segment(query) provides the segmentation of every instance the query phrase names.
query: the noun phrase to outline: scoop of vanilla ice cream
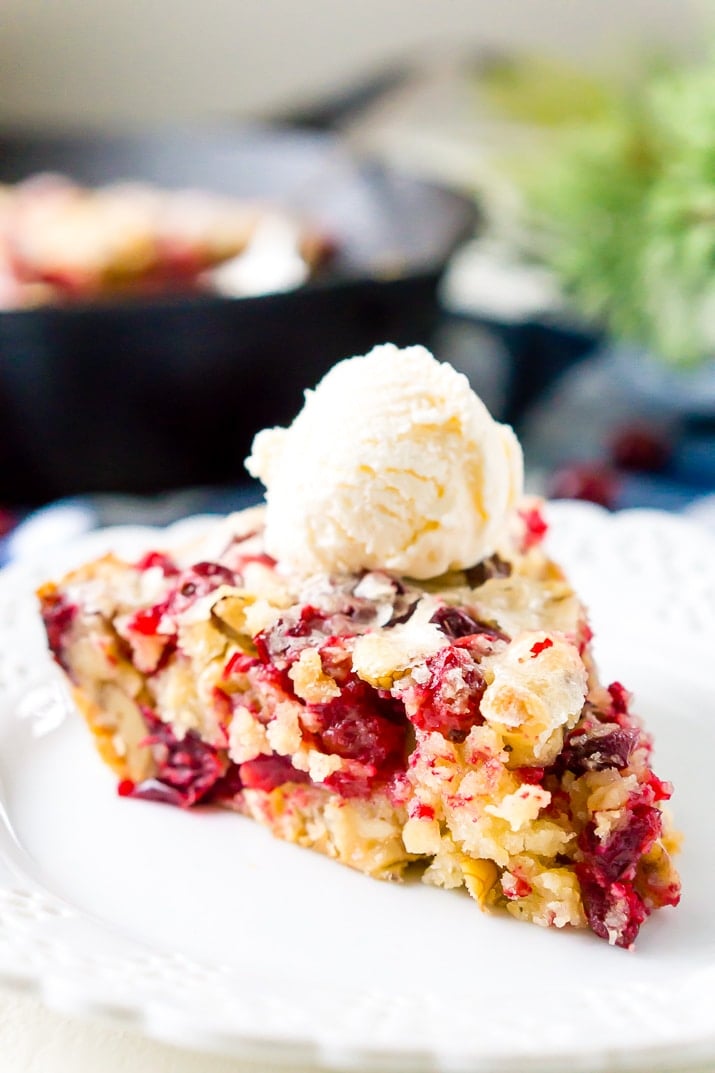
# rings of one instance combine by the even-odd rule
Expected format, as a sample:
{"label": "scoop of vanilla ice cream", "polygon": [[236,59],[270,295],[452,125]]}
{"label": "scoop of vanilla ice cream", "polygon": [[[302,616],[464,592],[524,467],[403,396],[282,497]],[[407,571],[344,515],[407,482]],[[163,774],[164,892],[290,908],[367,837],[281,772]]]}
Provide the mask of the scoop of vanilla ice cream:
{"label": "scoop of vanilla ice cream", "polygon": [[246,469],[266,485],[266,548],[273,557],[299,572],[354,572],[382,568],[422,580],[472,565],[496,551],[523,486],[522,451],[512,429],[495,421],[470,387],[468,379],[418,345],[404,349],[388,344],[374,348],[368,355],[344,360],[332,368],[313,391],[306,391],[304,407],[290,427],[264,430],[255,437]]}

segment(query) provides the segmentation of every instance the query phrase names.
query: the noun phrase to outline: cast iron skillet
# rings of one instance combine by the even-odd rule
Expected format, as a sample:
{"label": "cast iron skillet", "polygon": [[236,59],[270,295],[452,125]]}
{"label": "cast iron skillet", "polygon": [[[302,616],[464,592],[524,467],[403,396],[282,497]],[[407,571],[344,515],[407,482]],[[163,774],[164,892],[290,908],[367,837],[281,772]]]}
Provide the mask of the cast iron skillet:
{"label": "cast iron skillet", "polygon": [[242,461],[258,428],[289,420],[301,405],[302,393],[337,360],[388,339],[402,345],[428,340],[437,313],[436,286],[447,257],[474,225],[475,212],[469,201],[449,192],[351,158],[331,134],[286,129],[243,127],[106,137],[25,136],[0,132],[0,181],[15,181],[37,171],[57,170],[92,185],[124,178],[146,179],[170,187],[198,187],[236,195],[270,197],[305,214],[336,237],[339,253],[321,277],[294,292],[254,298],[232,298],[204,295],[0,313],[0,502],[33,504],[64,495],[100,490],[145,493],[187,485],[238,481],[244,477]]}

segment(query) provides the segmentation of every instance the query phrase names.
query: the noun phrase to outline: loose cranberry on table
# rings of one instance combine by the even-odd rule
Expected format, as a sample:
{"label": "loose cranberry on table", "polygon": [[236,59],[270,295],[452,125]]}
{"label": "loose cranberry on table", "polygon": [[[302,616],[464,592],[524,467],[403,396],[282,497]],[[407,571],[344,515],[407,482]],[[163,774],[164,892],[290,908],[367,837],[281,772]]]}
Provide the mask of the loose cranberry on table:
{"label": "loose cranberry on table", "polygon": [[637,472],[658,473],[667,467],[672,454],[672,444],[668,435],[663,429],[644,422],[634,422],[617,428],[610,438],[608,448],[613,464],[622,469]]}
{"label": "loose cranberry on table", "polygon": [[610,509],[615,508],[620,490],[620,482],[618,474],[613,468],[601,463],[575,463],[559,468],[550,479],[547,492],[550,499],[575,499],[589,501]]}
{"label": "loose cranberry on table", "polygon": [[4,537],[13,529],[17,522],[16,516],[8,509],[0,507],[0,538]]}

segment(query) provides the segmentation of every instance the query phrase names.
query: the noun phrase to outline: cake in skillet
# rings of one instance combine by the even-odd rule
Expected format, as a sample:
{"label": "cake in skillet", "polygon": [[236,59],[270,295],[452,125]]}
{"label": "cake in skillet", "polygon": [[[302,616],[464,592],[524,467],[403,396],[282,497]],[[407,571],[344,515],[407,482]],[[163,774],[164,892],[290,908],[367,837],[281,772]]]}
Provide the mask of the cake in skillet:
{"label": "cake in skillet", "polygon": [[371,876],[398,879],[413,861],[427,883],[449,888],[465,887],[479,905],[545,926],[589,928],[609,943],[629,948],[650,912],[679,901],[679,880],[670,857],[676,841],[662,806],[672,790],[651,769],[651,744],[621,683],[601,684],[591,656],[587,611],[541,543],[546,529],[538,502],[523,497],[521,451],[512,430],[494,421],[461,375],[420,348],[383,347],[336,365],[313,392],[291,427],[260,432],[246,466],[267,485],[266,504],[214,522],[200,541],[177,550],[150,549],[135,563],[106,556],[39,590],[49,647],[68,678],[102,756],[116,770],[120,795],[176,805],[222,804],[264,824],[278,837],[319,851]]}
{"label": "cake in skillet", "polygon": [[142,296],[188,290],[244,295],[297,287],[330,257],[332,244],[328,237],[284,209],[198,190],[167,190],[145,183],[116,183],[91,189],[60,175],[39,174],[16,185],[0,185],[0,310],[91,301],[104,298]]}

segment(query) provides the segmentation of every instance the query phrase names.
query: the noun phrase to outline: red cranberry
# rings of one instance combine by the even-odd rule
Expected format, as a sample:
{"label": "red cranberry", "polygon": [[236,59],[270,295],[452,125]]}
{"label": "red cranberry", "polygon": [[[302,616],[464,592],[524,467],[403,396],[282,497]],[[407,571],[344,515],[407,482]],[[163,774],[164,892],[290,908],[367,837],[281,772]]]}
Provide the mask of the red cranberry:
{"label": "red cranberry", "polygon": [[544,767],[519,767],[513,772],[518,776],[522,783],[526,783],[532,785],[540,785],[544,777],[545,771]]}
{"label": "red cranberry", "polygon": [[320,631],[325,621],[326,616],[321,610],[310,605],[305,605],[300,608],[297,620],[285,626],[285,634],[289,637],[300,638],[309,637],[315,630]]}
{"label": "red cranberry", "polygon": [[536,658],[544,651],[552,647],[554,643],[552,639],[547,637],[543,640],[537,642],[530,648],[531,658]]}
{"label": "red cranberry", "polygon": [[579,654],[583,656],[593,638],[594,634],[587,621],[584,620],[579,624],[577,637]]}
{"label": "red cranberry", "polygon": [[636,805],[623,825],[612,833],[604,843],[597,838],[593,825],[587,826],[580,837],[580,845],[587,861],[590,874],[597,882],[604,886],[623,880],[632,880],[639,860],[651,847],[662,831],[662,814],[656,807],[648,805]]}
{"label": "red cranberry", "polygon": [[577,863],[576,870],[580,884],[585,911],[590,926],[596,935],[609,941],[611,937],[609,929],[614,926],[610,923],[615,920],[623,920],[615,938],[616,945],[628,949],[633,945],[641,925],[648,915],[648,909],[631,882],[617,883],[604,887],[594,880],[586,868]]}
{"label": "red cranberry", "polygon": [[[574,866],[581,886],[584,905],[590,926],[597,935],[610,940],[615,921],[622,921],[614,938],[617,945],[628,948],[633,944],[641,924],[650,911],[633,882],[642,882],[638,872],[639,864],[662,832],[662,815],[659,809],[651,805],[637,804],[621,827],[615,830],[605,842],[600,842],[595,833],[595,825],[589,824],[578,841],[584,858]],[[679,889],[678,884],[668,884],[660,898],[657,891],[646,883],[653,906],[678,903]]]}
{"label": "red cranberry", "polygon": [[126,630],[146,636],[153,636],[157,634],[160,621],[165,613],[167,608],[166,601],[152,607],[138,610],[127,623]]}
{"label": "red cranberry", "polygon": [[166,666],[177,646],[177,635],[175,631],[169,633],[165,632],[159,633],[159,628],[163,618],[168,613],[169,601],[165,600],[155,606],[138,610],[127,622],[126,627],[127,631],[143,637],[151,637],[162,643],[163,647],[155,646],[157,650],[154,654],[155,661],[153,666],[149,667],[146,663],[146,654],[144,654],[142,668],[146,674],[155,674]]}
{"label": "red cranberry", "polygon": [[[176,586],[164,600],[151,607],[138,610],[127,622],[127,630],[145,636],[162,636],[166,641],[166,646],[154,671],[162,668],[175,648],[175,633],[166,632],[159,635],[158,630],[164,616],[175,616],[186,610],[198,598],[208,594],[222,584],[233,584],[235,579],[233,573],[219,564],[211,563],[199,563],[181,575]],[[154,558],[159,553],[153,553],[145,559],[150,563],[146,568],[163,564]],[[163,568],[166,576],[178,574],[177,569],[171,569],[169,564],[164,564]]]}
{"label": "red cranberry", "polygon": [[202,741],[195,732],[189,731],[183,739],[177,739],[171,727],[162,721],[148,708],[143,708],[143,715],[150,733],[144,743],[151,748],[157,771],[156,776],[136,785],[128,796],[150,800],[161,801],[183,807],[190,807],[205,797],[225,771],[226,761],[220,758],[216,749]]}
{"label": "red cranberry", "polygon": [[650,770],[645,783],[652,794],[652,800],[655,802],[665,801],[670,799],[673,792],[673,788],[671,783],[661,780]]}
{"label": "red cranberry", "polygon": [[357,765],[355,767],[335,772],[325,779],[323,785],[331,791],[346,799],[357,798],[368,798],[374,786],[378,772],[370,765],[365,766]]}
{"label": "red cranberry", "polygon": [[176,584],[167,597],[161,604],[157,605],[162,614],[177,615],[185,611],[198,599],[207,595],[222,585],[236,585],[236,578],[233,572],[220,564],[209,562],[201,562],[182,572],[178,577]]}
{"label": "red cranberry", "polygon": [[230,761],[226,772],[217,780],[209,791],[204,800],[208,802],[214,802],[231,801],[242,791],[243,787],[239,766]]}
{"label": "red cranberry", "polygon": [[4,508],[0,508],[0,538],[5,537],[14,527],[17,522],[17,519],[14,514]]}
{"label": "red cranberry", "polygon": [[479,668],[466,649],[449,646],[441,649],[426,661],[429,677],[426,683],[414,686],[413,694],[417,709],[410,717],[415,726],[424,731],[439,731],[445,736],[456,741],[464,740],[471,726],[483,722],[479,707],[486,685],[484,678]]}
{"label": "red cranberry", "polygon": [[300,655],[302,650],[312,644],[316,634],[327,635],[330,631],[326,627],[326,614],[311,605],[304,605],[297,611],[291,610],[279,619],[272,627],[259,633],[254,639],[259,659],[266,665],[271,664],[283,672],[290,668]]}
{"label": "red cranberry", "polygon": [[353,759],[380,769],[392,760],[403,759],[407,724],[403,706],[391,698],[382,698],[377,691],[357,678],[353,678],[343,685],[340,696],[325,704],[310,706],[310,710],[321,726],[320,737],[325,750],[347,759]]}
{"label": "red cranberry", "polygon": [[142,572],[152,568],[160,568],[165,577],[169,577],[178,575],[180,571],[171,558],[165,553],[155,551],[148,553],[139,560],[136,564],[136,569]]}
{"label": "red cranberry", "polygon": [[149,778],[136,785],[131,790],[126,786],[123,796],[170,805],[181,808],[189,807],[196,802],[188,799],[186,794],[157,778]]}
{"label": "red cranberry", "polygon": [[620,682],[612,682],[608,687],[608,692],[610,696],[612,704],[612,712],[616,715],[623,715],[628,714],[631,695]]}
{"label": "red cranberry", "polygon": [[549,483],[548,493],[551,498],[585,500],[611,509],[616,506],[620,489],[620,485],[617,474],[606,465],[594,463],[579,463],[563,467],[554,473]]}
{"label": "red cranberry", "polygon": [[294,768],[291,761],[288,757],[274,755],[272,756],[261,756],[241,764],[239,769],[241,784],[248,789],[257,789],[268,792],[288,782],[297,783],[304,783],[310,781],[307,773]]}
{"label": "red cranberry", "polygon": [[548,530],[548,526],[539,507],[531,507],[518,512],[524,524],[525,530],[523,541],[523,546],[525,551],[540,544],[543,540]]}
{"label": "red cranberry", "polygon": [[514,875],[513,879],[513,883],[505,893],[507,898],[511,900],[523,898],[527,897],[531,894],[533,889],[530,883],[523,877],[519,875]]}
{"label": "red cranberry", "polygon": [[351,711],[347,709],[330,724],[320,735],[324,750],[347,759],[353,759],[372,764],[378,769],[384,766],[390,759],[402,757],[405,743],[405,727],[390,722],[376,715],[367,714],[358,710]]}
{"label": "red cranberry", "polygon": [[567,770],[577,775],[590,771],[598,771],[610,768],[622,769],[626,767],[634,750],[638,746],[641,735],[637,728],[624,728],[616,723],[605,723],[596,725],[592,732],[575,732],[570,735],[558,760],[559,769]]}
{"label": "red cranberry", "polygon": [[644,423],[635,423],[618,428],[609,443],[609,454],[614,464],[622,469],[639,472],[660,472],[667,466],[671,455],[671,445],[662,430]]}
{"label": "red cranberry", "polygon": [[227,662],[222,675],[222,679],[228,679],[234,674],[244,674],[251,669],[259,665],[260,661],[255,657],[249,655],[243,652],[235,652]]}
{"label": "red cranberry", "polygon": [[222,565],[214,562],[200,562],[195,564],[181,575],[176,592],[175,599],[181,598],[191,601],[207,595],[222,585],[235,585],[236,580],[234,572]]}
{"label": "red cranberry", "polygon": [[69,671],[69,667],[65,658],[64,652],[66,636],[78,612],[77,605],[69,603],[65,595],[61,593],[56,592],[42,598],[41,607],[41,612],[50,649],[56,661],[65,671]]}

